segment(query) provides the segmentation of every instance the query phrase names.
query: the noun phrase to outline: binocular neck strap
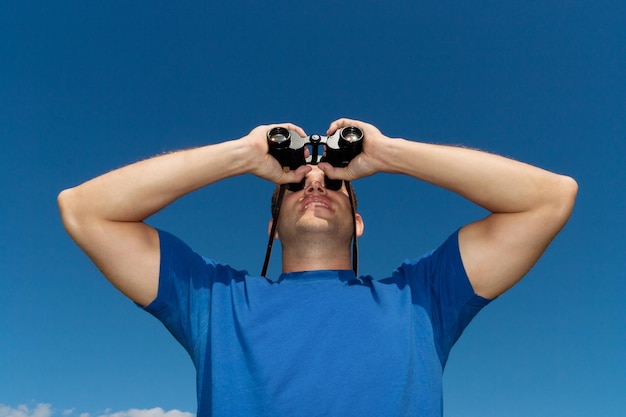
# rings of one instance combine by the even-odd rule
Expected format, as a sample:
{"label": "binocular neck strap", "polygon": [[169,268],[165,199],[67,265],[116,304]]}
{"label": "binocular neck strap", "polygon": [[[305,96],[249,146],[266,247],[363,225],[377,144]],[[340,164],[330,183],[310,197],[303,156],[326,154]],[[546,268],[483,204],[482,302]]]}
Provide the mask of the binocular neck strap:
{"label": "binocular neck strap", "polygon": [[271,256],[272,249],[278,221],[279,214],[286,188],[286,184],[282,184],[280,187],[279,192],[276,203],[276,208],[272,214],[272,226],[269,238],[264,262],[261,274],[265,278]]}
{"label": "binocular neck strap", "polygon": [[[286,188],[286,184],[282,184],[280,187],[276,203],[276,209],[274,213],[272,213],[272,227],[270,233],[264,262],[261,274],[261,276],[265,277],[267,272],[268,267],[271,256],[272,249],[278,221],[279,214]],[[358,277],[358,246],[356,228],[356,213],[354,197],[349,181],[345,181],[345,185],[347,190],[350,203],[353,222],[352,256],[352,264],[355,277]]]}
{"label": "binocular neck strap", "polygon": [[350,203],[353,223],[353,228],[352,251],[352,264],[355,277],[358,277],[358,244],[357,240],[356,217],[356,212],[354,196],[351,185],[348,181],[344,181],[345,185],[348,195]]}

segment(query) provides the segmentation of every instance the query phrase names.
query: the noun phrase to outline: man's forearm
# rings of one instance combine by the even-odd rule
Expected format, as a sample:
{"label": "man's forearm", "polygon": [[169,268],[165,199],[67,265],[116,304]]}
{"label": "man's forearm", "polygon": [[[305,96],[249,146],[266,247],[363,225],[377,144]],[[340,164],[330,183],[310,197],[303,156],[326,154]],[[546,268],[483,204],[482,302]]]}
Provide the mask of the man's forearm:
{"label": "man's forearm", "polygon": [[542,204],[547,203],[558,197],[557,191],[570,179],[521,162],[488,153],[467,148],[412,142],[401,139],[390,140],[389,145],[382,156],[387,172],[406,174],[452,191],[494,213],[508,213],[528,211]]}
{"label": "man's forearm", "polygon": [[63,192],[58,200],[65,200],[77,216],[93,216],[104,220],[126,222],[140,222],[182,196],[219,180],[246,172],[246,156],[245,147],[241,141],[235,140],[218,144],[166,154],[132,164],[100,176],[76,187]]}

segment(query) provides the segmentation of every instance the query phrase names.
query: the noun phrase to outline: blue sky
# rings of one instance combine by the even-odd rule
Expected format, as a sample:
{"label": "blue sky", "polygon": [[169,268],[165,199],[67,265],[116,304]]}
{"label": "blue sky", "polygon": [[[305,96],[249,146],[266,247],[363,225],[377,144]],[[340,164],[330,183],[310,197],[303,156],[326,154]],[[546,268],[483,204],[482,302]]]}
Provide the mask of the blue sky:
{"label": "blue sky", "polygon": [[[63,231],[56,207],[57,192],[107,171],[156,154],[240,137],[259,124],[293,121],[312,133],[323,133],[331,121],[343,115],[371,122],[392,137],[481,148],[575,177],[581,189],[572,219],[538,264],[518,286],[491,304],[475,319],[452,352],[444,378],[445,416],[625,416],[626,328],[625,156],[626,146],[626,4],[622,1],[360,1],[320,1],[314,2],[121,1],[3,2],[0,6],[0,253],[0,417],[97,416],[184,416],[195,412],[194,370],[186,354],[161,325],[114,290]],[[415,257],[439,244],[453,230],[486,214],[455,195],[406,177],[380,175],[355,182],[367,230],[360,242],[362,271],[381,278],[405,259]],[[154,216],[148,222],[177,234],[199,252],[249,271],[261,271],[272,185],[254,177],[236,177],[194,193]],[[279,253],[274,252],[270,274],[278,273]]]}

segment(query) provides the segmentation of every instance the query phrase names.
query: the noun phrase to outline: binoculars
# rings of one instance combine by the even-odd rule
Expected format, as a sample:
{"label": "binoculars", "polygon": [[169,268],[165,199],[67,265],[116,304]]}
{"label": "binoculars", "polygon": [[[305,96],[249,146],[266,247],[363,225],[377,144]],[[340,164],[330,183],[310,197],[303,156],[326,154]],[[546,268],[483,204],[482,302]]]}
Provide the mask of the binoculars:
{"label": "binoculars", "polygon": [[[302,165],[309,164],[316,165],[320,162],[327,162],[336,167],[346,167],[351,160],[361,152],[362,148],[363,132],[357,127],[350,126],[341,129],[330,136],[323,136],[315,134],[301,138],[298,133],[282,127],[276,127],[268,131],[267,137],[269,152],[284,168],[288,167],[291,171]],[[306,147],[309,151],[309,155],[305,156]]]}

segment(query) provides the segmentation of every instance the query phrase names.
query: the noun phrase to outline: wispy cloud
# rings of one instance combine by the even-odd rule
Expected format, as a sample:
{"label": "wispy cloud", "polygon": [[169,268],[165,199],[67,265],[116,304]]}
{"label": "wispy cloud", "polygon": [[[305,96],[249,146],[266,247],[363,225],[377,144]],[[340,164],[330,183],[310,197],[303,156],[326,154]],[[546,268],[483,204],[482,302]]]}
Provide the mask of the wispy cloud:
{"label": "wispy cloud", "polygon": [[28,406],[24,405],[20,405],[15,408],[10,407],[0,403],[0,417],[48,417],[52,416],[53,412],[50,404],[38,404],[31,410]]}
{"label": "wispy cloud", "polygon": [[19,405],[15,407],[8,406],[0,403],[0,417],[45,417],[60,416],[69,417],[73,416],[78,417],[168,417],[195,417],[194,413],[184,412],[177,409],[166,411],[159,407],[148,409],[131,409],[124,411],[117,411],[107,410],[103,413],[96,413],[78,412],[74,409],[66,409],[58,412],[49,404],[40,403],[32,408],[26,405]]}
{"label": "wispy cloud", "polygon": [[132,409],[125,411],[111,413],[98,415],[97,417],[194,417],[194,414],[177,410],[166,411],[159,407],[149,409]]}

